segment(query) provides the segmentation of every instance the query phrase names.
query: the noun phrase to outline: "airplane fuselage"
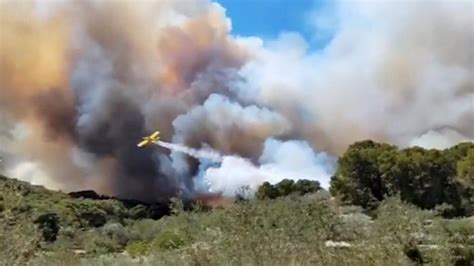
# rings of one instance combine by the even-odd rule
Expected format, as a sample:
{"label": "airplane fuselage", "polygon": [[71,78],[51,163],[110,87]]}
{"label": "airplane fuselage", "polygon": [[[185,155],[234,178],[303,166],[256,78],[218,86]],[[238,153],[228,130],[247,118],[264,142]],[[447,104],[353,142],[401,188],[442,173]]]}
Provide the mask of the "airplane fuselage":
{"label": "airplane fuselage", "polygon": [[160,134],[158,130],[151,135],[146,137],[143,137],[141,142],[136,146],[141,147],[142,147],[146,145],[153,144],[151,143],[156,143],[160,138],[159,134]]}

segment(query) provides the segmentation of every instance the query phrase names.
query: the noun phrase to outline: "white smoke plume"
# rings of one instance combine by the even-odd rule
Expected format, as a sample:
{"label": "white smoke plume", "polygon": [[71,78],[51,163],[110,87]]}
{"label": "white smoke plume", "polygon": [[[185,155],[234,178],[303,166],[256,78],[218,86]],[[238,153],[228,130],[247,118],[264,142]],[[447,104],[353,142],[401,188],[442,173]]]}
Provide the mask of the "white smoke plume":
{"label": "white smoke plume", "polygon": [[[222,193],[226,196],[232,196],[239,192],[242,187],[248,187],[254,191],[264,182],[276,183],[285,178],[296,180],[303,179],[319,181],[323,187],[328,188],[331,174],[333,173],[335,164],[334,159],[324,153],[316,154],[313,150],[306,142],[298,141],[290,141],[284,142],[273,139],[268,139],[265,142],[263,152],[259,160],[259,166],[257,166],[247,159],[237,156],[228,155],[224,156],[211,149],[194,149],[181,145],[160,141],[154,143],[175,152],[186,154],[200,160],[203,166],[207,160],[209,164],[201,169],[202,173],[199,174],[195,181],[198,183],[203,181],[208,185],[204,187],[197,185],[197,187],[205,188],[211,192],[217,192]],[[216,167],[212,165],[216,163],[220,164]]]}
{"label": "white smoke plume", "polygon": [[[58,189],[69,190],[92,188],[102,193],[153,201],[163,199],[183,191],[192,194],[208,189],[232,194],[240,185],[249,185],[254,188],[264,181],[276,182],[284,178],[306,178],[320,181],[325,187],[334,168],[335,157],[341,154],[350,143],[365,139],[384,141],[401,146],[445,147],[474,139],[474,4],[469,1],[406,1],[402,2],[336,1],[321,14],[315,11],[308,15],[316,40],[321,34],[332,37],[325,47],[315,50],[299,33],[283,33],[275,40],[236,36],[231,33],[231,20],[225,15],[225,7],[207,0],[183,1],[160,0],[152,1],[91,1],[60,2],[0,2],[0,156],[5,157],[4,169],[12,176]],[[162,149],[138,149],[135,144],[143,136],[159,129],[169,148],[179,149],[171,153]],[[223,154],[220,164],[186,156],[181,151],[199,156],[202,148]]]}
{"label": "white smoke plume", "polygon": [[451,129],[447,128],[444,128],[439,130],[431,130],[418,138],[414,139],[410,142],[409,146],[416,146],[423,147],[429,149],[445,149],[453,146],[458,143],[465,142],[473,141],[472,140]]}
{"label": "white smoke plume", "polygon": [[235,156],[224,156],[221,166],[215,167],[208,167],[202,175],[210,191],[222,192],[227,196],[235,195],[243,187],[248,186],[253,192],[264,182],[268,182],[274,184],[285,178],[294,180],[305,179],[319,181],[323,188],[328,188],[331,174],[334,172],[335,163],[334,159],[324,153],[316,154],[313,150],[306,142],[300,141],[288,141],[284,142],[273,139],[268,139],[265,143],[264,149],[259,161],[258,166],[246,159]]}
{"label": "white smoke plume", "polygon": [[161,142],[160,140],[155,143],[158,145],[173,151],[180,152],[184,153],[197,159],[206,159],[211,160],[215,162],[221,162],[222,160],[222,155],[215,151],[211,150],[199,149],[195,149],[187,147],[183,145],[175,144],[162,141]]}

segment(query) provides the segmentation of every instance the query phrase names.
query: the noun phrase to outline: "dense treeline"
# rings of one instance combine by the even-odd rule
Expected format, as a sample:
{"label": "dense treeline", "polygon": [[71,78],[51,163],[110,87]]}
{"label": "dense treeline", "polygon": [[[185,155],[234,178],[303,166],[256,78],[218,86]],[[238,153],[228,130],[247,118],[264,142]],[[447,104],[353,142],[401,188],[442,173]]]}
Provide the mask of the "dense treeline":
{"label": "dense treeline", "polygon": [[417,147],[399,149],[395,146],[371,141],[363,141],[351,145],[338,161],[338,169],[332,178],[330,190],[333,195],[338,197],[345,203],[357,205],[370,209],[376,208],[384,198],[399,195],[401,199],[425,209],[442,208],[444,216],[474,215],[474,143],[462,143],[446,150],[429,150]]}

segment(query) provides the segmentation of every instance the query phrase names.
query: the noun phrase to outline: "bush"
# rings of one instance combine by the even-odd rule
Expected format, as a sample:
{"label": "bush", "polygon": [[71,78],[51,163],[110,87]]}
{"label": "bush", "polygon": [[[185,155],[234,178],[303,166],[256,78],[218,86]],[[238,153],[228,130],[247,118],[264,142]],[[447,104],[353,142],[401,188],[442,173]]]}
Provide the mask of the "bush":
{"label": "bush", "polygon": [[148,216],[148,212],[146,207],[142,205],[138,205],[134,207],[130,210],[130,218],[135,220],[142,219],[146,218]]}
{"label": "bush", "polygon": [[55,213],[48,213],[41,215],[33,222],[38,224],[38,228],[41,230],[43,238],[45,241],[52,242],[56,240],[58,232],[60,228],[59,223],[59,218],[57,214]]}
{"label": "bush", "polygon": [[110,223],[112,224],[107,224],[102,227],[101,232],[116,243],[121,247],[125,247],[130,240],[134,239],[133,235],[129,232],[129,230],[120,224],[118,223]]}
{"label": "bush", "polygon": [[145,240],[150,241],[154,239],[159,233],[161,230],[160,224],[155,221],[151,219],[144,219],[135,222],[131,224],[131,225],[127,227],[128,229],[135,239],[140,240]]}
{"label": "bush", "polygon": [[137,257],[141,256],[148,255],[150,250],[151,244],[149,241],[136,241],[128,244],[126,248],[127,253],[131,255],[133,257]]}
{"label": "bush", "polygon": [[455,257],[456,265],[472,265],[474,262],[474,218],[470,218],[456,219],[451,219],[443,221],[443,228],[449,237],[449,242],[453,253]]}
{"label": "bush", "polygon": [[15,218],[15,223],[11,224],[11,225],[1,218],[0,223],[0,265],[25,265],[35,254],[40,244],[42,236],[35,226],[27,216],[23,216]]}
{"label": "bush", "polygon": [[106,213],[105,211],[97,207],[95,203],[91,200],[83,200],[76,204],[72,204],[70,205],[80,223],[81,227],[98,227],[103,226],[107,222]]}
{"label": "bush", "polygon": [[319,182],[315,181],[307,180],[298,180],[295,184],[294,180],[284,179],[276,184],[272,185],[268,182],[264,182],[257,190],[256,194],[256,198],[261,200],[266,199],[274,199],[280,197],[288,196],[292,194],[300,195],[304,195],[310,193],[314,193],[321,189]]}
{"label": "bush", "polygon": [[178,234],[176,232],[170,231],[163,231],[153,240],[152,245],[155,249],[159,250],[163,250],[176,249],[182,247],[185,242],[183,238]]}
{"label": "bush", "polygon": [[85,247],[88,253],[99,254],[104,254],[118,252],[122,250],[122,246],[111,238],[97,234],[94,234],[87,242]]}
{"label": "bush", "polygon": [[256,198],[261,200],[266,199],[275,199],[278,195],[278,193],[274,187],[268,182],[264,182],[263,184],[259,186],[258,190],[256,192]]}

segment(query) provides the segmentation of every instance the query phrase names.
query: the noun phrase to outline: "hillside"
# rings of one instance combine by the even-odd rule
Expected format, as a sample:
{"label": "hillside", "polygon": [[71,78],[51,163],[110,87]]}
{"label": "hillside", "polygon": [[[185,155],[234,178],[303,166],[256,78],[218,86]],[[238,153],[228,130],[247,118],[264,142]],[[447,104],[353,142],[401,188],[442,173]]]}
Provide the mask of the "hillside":
{"label": "hillside", "polygon": [[363,141],[352,144],[338,160],[338,167],[331,181],[330,193],[322,189],[317,181],[284,179],[277,184],[263,183],[256,192],[253,200],[243,195],[234,200],[213,195],[202,195],[191,201],[171,200],[160,203],[148,203],[99,195],[93,191],[82,191],[66,194],[5,177],[0,175],[0,257],[3,264],[62,265],[92,264],[199,265],[393,265],[421,264],[448,265],[472,265],[474,261],[474,182],[474,143],[462,143],[446,150],[427,150],[416,147],[401,149],[391,145],[369,141]]}
{"label": "hillside", "polygon": [[68,194],[60,192],[48,190],[40,186],[34,186],[24,182],[0,176],[0,211],[2,241],[0,245],[0,258],[11,262],[16,261],[21,262],[32,256],[38,251],[55,251],[62,249],[73,251],[85,249],[94,250],[98,248],[94,242],[101,241],[96,233],[107,224],[128,224],[134,220],[148,218],[158,219],[170,212],[167,204],[148,204],[130,200],[120,200],[98,195],[91,191],[86,191]]}
{"label": "hillside", "polygon": [[[206,211],[199,209],[184,211],[180,202],[174,202],[170,215],[158,220],[150,219],[152,205],[132,204],[112,198],[92,199],[74,198],[66,194],[49,190],[12,179],[0,177],[1,201],[0,256],[2,263],[8,265],[30,263],[34,265],[121,264],[164,265],[220,265],[225,264],[248,265],[402,265],[412,262],[424,262],[439,265],[469,265],[473,262],[474,238],[474,224],[472,218],[446,219],[439,217],[435,211],[423,211],[415,207],[404,204],[393,197],[383,201],[377,209],[369,213],[356,206],[342,206],[326,192],[321,190],[301,196],[293,195],[271,199],[244,201],[223,208]],[[87,194],[94,196],[93,192],[82,193]]]}

